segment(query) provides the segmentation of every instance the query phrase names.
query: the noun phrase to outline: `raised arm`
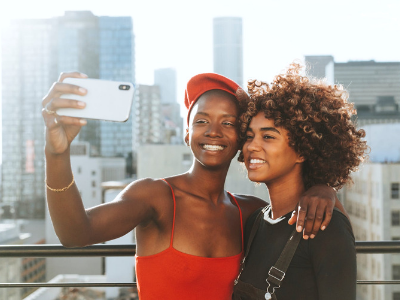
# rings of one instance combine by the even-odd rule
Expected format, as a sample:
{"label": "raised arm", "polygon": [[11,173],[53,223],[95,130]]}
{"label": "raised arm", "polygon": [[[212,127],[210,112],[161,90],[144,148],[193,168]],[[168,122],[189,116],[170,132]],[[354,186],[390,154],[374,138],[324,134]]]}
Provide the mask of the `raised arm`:
{"label": "raised arm", "polygon": [[117,199],[113,202],[86,209],[84,208],[80,194],[74,181],[70,163],[70,144],[79,132],[82,126],[86,125],[86,120],[76,118],[56,115],[56,109],[61,108],[84,108],[84,103],[74,100],[60,99],[61,94],[73,94],[84,95],[86,91],[76,86],[64,83],[63,80],[68,77],[83,78],[88,77],[80,73],[64,73],[60,75],[58,82],[54,83],[49,92],[44,98],[42,104],[43,108],[42,113],[46,127],[46,143],[45,148],[46,170],[46,191],[48,206],[55,231],[63,245],[69,247],[78,247],[106,241],[124,235],[140,223],[145,222],[154,217],[153,207],[148,195],[154,184],[151,180],[145,180],[134,183],[118,195]]}

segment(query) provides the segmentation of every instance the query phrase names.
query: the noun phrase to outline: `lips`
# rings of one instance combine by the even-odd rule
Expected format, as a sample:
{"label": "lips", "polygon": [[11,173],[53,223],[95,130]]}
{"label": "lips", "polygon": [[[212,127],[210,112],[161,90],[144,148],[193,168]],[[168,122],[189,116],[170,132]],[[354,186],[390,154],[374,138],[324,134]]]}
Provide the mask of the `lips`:
{"label": "lips", "polygon": [[265,160],[258,158],[251,158],[247,161],[249,161],[248,168],[250,170],[254,170],[259,168],[263,166],[266,162]]}

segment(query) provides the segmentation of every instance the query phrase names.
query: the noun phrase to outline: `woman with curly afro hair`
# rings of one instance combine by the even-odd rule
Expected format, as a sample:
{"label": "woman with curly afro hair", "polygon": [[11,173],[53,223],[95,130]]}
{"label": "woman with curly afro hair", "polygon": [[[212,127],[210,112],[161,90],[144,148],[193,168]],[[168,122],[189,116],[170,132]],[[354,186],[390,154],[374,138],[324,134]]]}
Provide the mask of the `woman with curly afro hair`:
{"label": "woman with curly afro hair", "polygon": [[[309,239],[298,239],[294,225],[290,225],[283,220],[288,220],[304,190],[315,184],[324,184],[338,189],[351,180],[350,172],[355,171],[366,156],[367,144],[362,139],[365,135],[364,130],[357,130],[352,120],[355,111],[348,101],[348,93],[340,86],[327,84],[321,80],[315,80],[301,75],[302,67],[298,64],[292,63],[285,74],[277,75],[271,84],[255,80],[248,81],[249,98],[246,111],[241,117],[241,133],[243,140],[243,146],[238,160],[245,163],[250,181],[263,183],[267,186],[270,198],[270,205],[253,213],[246,224],[245,239],[249,250],[245,261],[245,265],[235,287],[234,299],[261,299],[354,300],[356,296],[356,261],[355,242],[350,222],[346,216],[335,208],[330,225],[317,235],[311,235]],[[289,239],[300,241],[293,247],[294,255],[283,257],[289,264],[278,271],[280,265],[277,261]]]}

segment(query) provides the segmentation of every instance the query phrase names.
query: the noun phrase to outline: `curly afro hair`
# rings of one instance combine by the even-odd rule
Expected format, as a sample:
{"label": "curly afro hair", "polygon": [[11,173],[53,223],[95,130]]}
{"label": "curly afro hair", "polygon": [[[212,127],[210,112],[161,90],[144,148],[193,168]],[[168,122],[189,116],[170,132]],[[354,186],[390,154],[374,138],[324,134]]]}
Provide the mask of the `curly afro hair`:
{"label": "curly afro hair", "polygon": [[[289,145],[299,154],[305,158],[302,170],[304,186],[308,188],[316,184],[324,184],[336,188],[341,188],[347,181],[351,181],[350,172],[357,170],[359,165],[366,157],[367,144],[361,139],[366,136],[364,130],[357,130],[351,119],[356,112],[352,104],[348,102],[348,93],[339,85],[328,85],[322,80],[311,79],[301,74],[302,66],[296,63],[292,63],[284,74],[276,76],[271,84],[251,79],[248,83],[249,100],[246,111],[241,115],[240,134],[243,145],[248,125],[253,117],[260,111],[264,112],[266,118],[274,120],[275,126],[284,128],[288,131]],[[238,159],[243,162],[243,153],[241,152]]]}

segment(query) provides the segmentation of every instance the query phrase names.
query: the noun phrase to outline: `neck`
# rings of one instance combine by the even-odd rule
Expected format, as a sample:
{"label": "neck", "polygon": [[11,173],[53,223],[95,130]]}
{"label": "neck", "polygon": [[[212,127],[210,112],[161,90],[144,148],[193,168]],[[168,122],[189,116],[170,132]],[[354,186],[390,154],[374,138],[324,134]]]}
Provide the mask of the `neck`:
{"label": "neck", "polygon": [[224,198],[224,190],[225,182],[230,163],[226,166],[217,168],[208,168],[195,161],[190,169],[187,173],[187,178],[189,186],[196,187],[192,192],[196,194],[205,199],[215,203],[216,204]]}
{"label": "neck", "polygon": [[300,199],[300,196],[305,192],[304,184],[301,175],[301,167],[299,172],[294,173],[273,182],[266,183],[269,193],[271,205],[272,218],[276,219],[287,214],[295,209]]}

